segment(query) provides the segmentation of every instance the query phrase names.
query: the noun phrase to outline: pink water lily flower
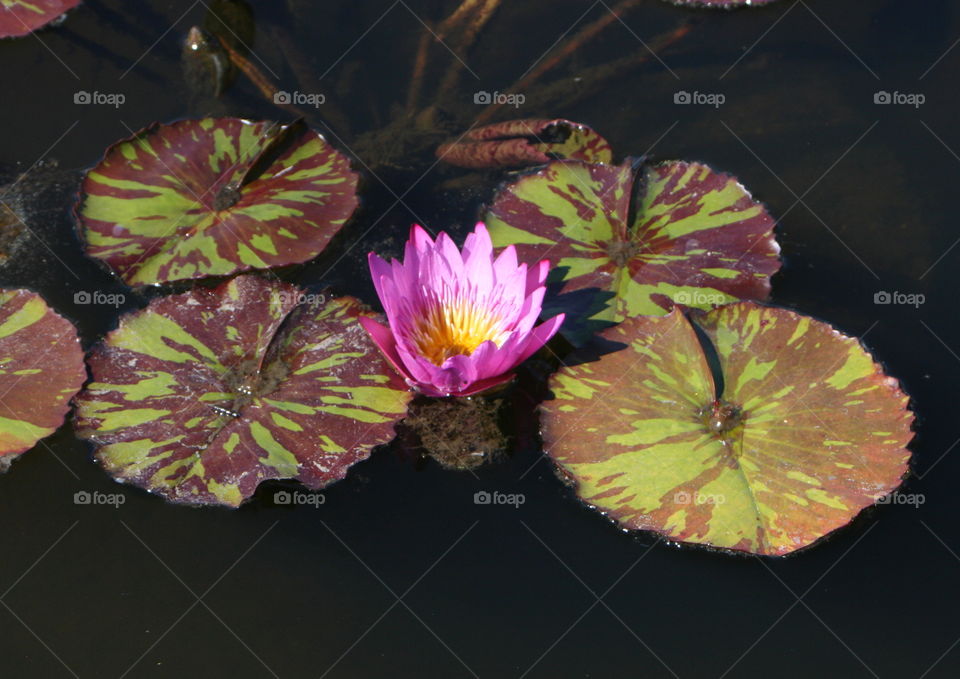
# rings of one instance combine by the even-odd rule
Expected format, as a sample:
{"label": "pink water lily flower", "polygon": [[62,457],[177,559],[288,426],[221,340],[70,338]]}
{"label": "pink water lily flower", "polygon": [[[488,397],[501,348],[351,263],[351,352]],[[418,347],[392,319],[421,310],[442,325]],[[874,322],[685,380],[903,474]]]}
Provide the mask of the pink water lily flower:
{"label": "pink water lily flower", "polygon": [[484,224],[479,222],[460,252],[447,233],[441,233],[435,241],[418,225],[413,226],[403,260],[389,263],[370,252],[369,263],[375,286],[388,318],[389,328],[364,317],[360,321],[390,362],[414,388],[429,396],[468,396],[506,382],[514,376],[511,371],[545,344],[557,331],[564,318],[562,313],[534,328],[541,311],[549,262],[543,259],[528,270],[526,264],[518,264],[514,246],[508,246],[494,259],[492,242]]}

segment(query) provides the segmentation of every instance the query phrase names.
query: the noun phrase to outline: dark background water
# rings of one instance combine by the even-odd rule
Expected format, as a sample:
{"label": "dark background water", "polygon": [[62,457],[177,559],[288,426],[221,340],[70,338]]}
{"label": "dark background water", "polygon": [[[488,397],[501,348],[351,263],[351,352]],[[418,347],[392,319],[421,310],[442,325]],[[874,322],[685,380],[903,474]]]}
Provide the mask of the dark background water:
{"label": "dark background water", "polygon": [[[238,511],[181,508],[109,480],[66,426],[0,475],[0,630],[2,676],[33,677],[462,677],[956,677],[960,672],[958,475],[956,385],[960,370],[956,207],[960,144],[957,121],[960,12],[957,3],[872,0],[856,3],[782,1],[761,9],[706,14],[686,38],[646,64],[574,101],[526,102],[516,115],[562,115],[592,124],[620,153],[699,160],[736,174],[776,217],[786,265],[774,280],[773,302],[804,311],[861,337],[912,396],[917,417],[913,470],[902,491],[923,498],[923,504],[875,507],[813,549],[778,561],[674,548],[648,535],[626,535],[574,499],[533,445],[522,446],[510,459],[471,474],[449,472],[381,450],[326,492],[323,507],[275,507],[261,495]],[[117,322],[114,309],[73,304],[77,291],[126,292],[126,309],[145,304],[79,253],[67,212],[77,170],[94,164],[106,146],[149,123],[209,113],[275,118],[279,112],[241,78],[219,102],[185,87],[180,68],[180,42],[206,12],[203,2],[89,0],[56,29],[0,44],[0,162],[8,177],[44,158],[23,196],[38,238],[1,272],[0,284],[35,287],[79,327],[88,346]],[[256,2],[255,61],[286,89],[323,93],[344,114],[339,127],[319,114],[314,121],[343,150],[370,146],[363,133],[387,125],[404,101],[420,21],[445,17],[453,2]],[[335,249],[287,276],[373,300],[362,260],[369,249],[396,254],[411,220],[463,234],[494,187],[492,175],[450,190],[462,172],[434,166],[425,146],[398,167],[366,161],[363,208]],[[472,92],[504,90],[566,31],[603,16],[603,1],[506,2],[465,60],[476,77],[465,71],[441,125],[453,133],[470,125]],[[691,12],[648,0],[545,79],[567,83],[571,98],[583,89],[579,70],[645,49],[642,44],[680,24]],[[74,505],[74,493],[80,491],[123,492],[122,508]],[[525,494],[519,509],[474,505],[478,490]],[[79,90],[125,94],[120,108],[73,104]],[[720,108],[673,104],[678,90],[725,95]],[[924,94],[920,107],[874,104],[875,91]],[[876,305],[878,291],[923,294],[924,305]],[[431,57],[444,67],[452,57],[436,46]]]}

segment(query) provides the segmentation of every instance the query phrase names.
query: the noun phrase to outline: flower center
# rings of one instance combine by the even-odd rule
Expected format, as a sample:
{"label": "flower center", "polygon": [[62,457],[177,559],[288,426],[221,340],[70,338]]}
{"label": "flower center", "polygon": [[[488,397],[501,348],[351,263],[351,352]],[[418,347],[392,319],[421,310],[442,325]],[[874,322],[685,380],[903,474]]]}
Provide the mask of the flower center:
{"label": "flower center", "polygon": [[493,340],[498,346],[506,339],[505,334],[500,328],[500,319],[487,308],[479,307],[464,300],[446,301],[438,301],[416,319],[411,337],[420,354],[438,366],[450,357],[458,355],[470,355],[479,345],[488,340]]}

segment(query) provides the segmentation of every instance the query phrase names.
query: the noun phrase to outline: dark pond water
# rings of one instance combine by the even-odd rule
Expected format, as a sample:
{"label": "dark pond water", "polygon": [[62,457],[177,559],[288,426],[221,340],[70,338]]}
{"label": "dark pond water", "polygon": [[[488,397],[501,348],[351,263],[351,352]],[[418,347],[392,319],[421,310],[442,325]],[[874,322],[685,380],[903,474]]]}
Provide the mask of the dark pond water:
{"label": "dark pond water", "polygon": [[[637,53],[691,16],[689,12],[647,0],[541,82],[559,86],[530,93],[517,115],[555,115],[590,123],[621,153],[699,160],[736,174],[777,217],[786,266],[774,281],[774,300],[860,335],[911,395],[918,415],[913,474],[902,489],[923,503],[877,507],[815,548],[782,560],[760,560],[671,547],[647,535],[626,535],[576,501],[529,441],[504,463],[458,474],[381,450],[327,491],[321,508],[274,506],[262,496],[237,511],[184,509],[110,481],[66,426],[0,476],[0,630],[2,676],[51,677],[955,677],[960,673],[960,527],[955,496],[960,464],[955,410],[960,363],[956,205],[960,147],[957,122],[960,12],[956,3],[782,1],[763,9],[704,15],[686,38],[637,68],[598,84],[575,79],[588,68]],[[279,112],[241,77],[219,101],[185,84],[180,63],[181,41],[206,12],[204,2],[89,0],[57,29],[0,44],[0,164],[7,178],[43,160],[21,186],[37,239],[0,272],[0,284],[35,287],[79,327],[88,346],[116,322],[114,309],[73,304],[77,291],[125,292],[129,309],[145,303],[80,255],[67,212],[78,170],[93,165],[107,145],[150,123],[210,113],[272,118]],[[370,137],[403,111],[421,19],[433,22],[452,11],[452,1],[252,2],[257,17],[253,62],[286,89],[327,96],[310,121],[366,163],[363,209],[335,249],[285,276],[374,300],[363,264],[368,249],[395,254],[411,221],[463,234],[492,190],[493,180],[432,165],[430,148],[413,135]],[[481,108],[473,105],[474,92],[504,90],[565,33],[605,15],[603,1],[509,2],[493,17],[455,87],[446,89],[440,131],[465,129]],[[429,104],[453,56],[436,45],[420,104]],[[121,508],[74,505],[77,491],[123,492]],[[521,508],[474,505],[479,489],[525,495]],[[78,91],[125,95],[122,107],[74,104]],[[680,90],[725,96],[720,107],[674,104]],[[878,91],[926,96],[920,107],[874,104]],[[922,306],[874,304],[879,291],[925,295]]]}

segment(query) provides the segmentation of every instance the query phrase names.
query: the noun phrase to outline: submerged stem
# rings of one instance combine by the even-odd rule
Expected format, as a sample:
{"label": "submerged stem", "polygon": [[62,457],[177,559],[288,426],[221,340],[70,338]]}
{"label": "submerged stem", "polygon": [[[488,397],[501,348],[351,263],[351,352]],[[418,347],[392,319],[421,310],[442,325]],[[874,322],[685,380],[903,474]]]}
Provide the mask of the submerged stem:
{"label": "submerged stem", "polygon": [[430,43],[430,29],[424,28],[419,41],[409,88],[407,97],[406,108],[408,114],[411,115],[415,112],[418,102],[426,65],[428,48]]}
{"label": "submerged stem", "polygon": [[[661,35],[648,42],[649,50],[630,55],[611,62],[587,68],[578,72],[576,84],[572,86],[570,77],[535,87],[525,94],[529,100],[537,101],[539,106],[548,107],[554,102],[568,106],[595,93],[603,87],[604,83],[648,62],[653,58],[653,53],[667,48],[678,42],[689,33],[696,24],[696,20],[687,20],[671,31]],[[495,113],[498,107],[493,105],[483,111],[478,119],[478,124],[482,124]]]}
{"label": "submerged stem", "polygon": [[[500,5],[501,0],[485,0],[478,10],[472,21],[465,27],[463,35],[456,47],[455,53],[465,56],[466,52],[472,47],[477,37]],[[464,65],[462,58],[455,58],[450,64],[441,83],[439,91],[441,95],[452,90]]]}

